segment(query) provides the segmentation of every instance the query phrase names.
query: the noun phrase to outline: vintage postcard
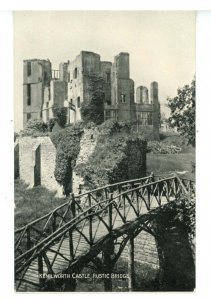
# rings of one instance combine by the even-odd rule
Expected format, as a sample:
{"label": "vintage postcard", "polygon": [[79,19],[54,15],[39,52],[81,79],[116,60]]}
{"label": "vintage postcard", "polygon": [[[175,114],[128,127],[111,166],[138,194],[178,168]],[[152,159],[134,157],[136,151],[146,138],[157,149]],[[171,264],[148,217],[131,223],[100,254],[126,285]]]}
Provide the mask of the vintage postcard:
{"label": "vintage postcard", "polygon": [[195,63],[196,11],[138,11],[17,11],[13,13],[14,23],[14,109],[15,113],[14,154],[15,217],[14,240],[15,292],[92,292],[195,291],[195,94],[196,68]]}

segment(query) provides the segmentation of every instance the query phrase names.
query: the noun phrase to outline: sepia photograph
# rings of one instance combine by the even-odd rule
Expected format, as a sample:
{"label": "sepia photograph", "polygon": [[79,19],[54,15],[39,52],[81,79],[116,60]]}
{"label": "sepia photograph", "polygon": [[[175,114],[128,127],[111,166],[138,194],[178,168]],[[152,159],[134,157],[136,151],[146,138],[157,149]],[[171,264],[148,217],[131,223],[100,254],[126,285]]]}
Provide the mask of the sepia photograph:
{"label": "sepia photograph", "polygon": [[192,292],[196,289],[195,270],[196,259],[195,252],[195,144],[196,52],[196,11],[71,11],[13,11],[14,49],[14,260],[15,275],[14,288],[16,292],[184,292]]}

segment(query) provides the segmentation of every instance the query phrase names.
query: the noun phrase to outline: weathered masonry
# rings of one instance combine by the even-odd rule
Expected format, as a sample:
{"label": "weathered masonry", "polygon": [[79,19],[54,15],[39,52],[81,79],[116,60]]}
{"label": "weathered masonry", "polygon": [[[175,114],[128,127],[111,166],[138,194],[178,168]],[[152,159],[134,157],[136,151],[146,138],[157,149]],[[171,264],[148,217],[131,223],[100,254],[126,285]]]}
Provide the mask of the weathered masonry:
{"label": "weathered masonry", "polygon": [[41,185],[47,188],[52,191],[56,191],[58,196],[62,196],[62,187],[59,185],[54,176],[54,172],[56,155],[56,151],[55,147],[51,141],[49,137],[39,137],[35,138],[29,137],[24,137],[18,139],[15,145],[15,150],[16,173],[20,178],[22,180],[29,185],[30,188]]}
{"label": "weathered masonry", "polygon": [[101,61],[100,55],[92,52],[82,51],[73,61],[61,62],[58,70],[52,70],[51,63],[49,60],[42,60],[36,59],[28,60],[24,60],[23,108],[24,120],[24,128],[29,119],[43,119],[45,122],[54,117],[53,107],[58,106],[67,108],[67,123],[74,123],[81,120],[81,115],[80,110],[82,102],[89,102],[91,99],[91,86],[93,78],[101,79],[98,88],[104,91],[104,120],[113,119],[117,121],[135,121],[139,126],[146,127],[154,132],[155,138],[158,138],[160,123],[160,106],[158,96],[158,82],[152,82],[150,88],[150,97],[148,97],[148,88],[141,86],[137,88],[135,98],[134,86],[134,82],[130,77],[129,53],[122,52],[114,57],[114,62],[105,61]]}
{"label": "weathered masonry", "polygon": [[[61,197],[65,195],[65,187],[68,186],[68,191],[67,195],[71,192],[77,194],[85,191],[89,188],[84,181],[84,177],[77,171],[77,167],[81,164],[86,164],[93,153],[97,144],[97,141],[99,133],[96,129],[84,129],[84,131],[80,141],[80,151],[77,157],[75,166],[73,166],[68,172],[67,181],[64,187],[56,181],[54,173],[56,164],[56,159],[57,151],[49,136],[37,137],[32,137],[28,136],[17,139],[14,146],[15,166],[15,178],[19,178],[29,185],[30,188],[41,185],[52,191],[56,192],[58,197]],[[116,166],[116,175],[118,180],[124,179],[121,175],[125,173],[126,180],[136,178],[142,177],[146,175],[146,142],[141,143],[131,142],[125,146],[126,153],[125,154]],[[108,176],[105,183],[109,184],[109,176]],[[100,168],[106,172],[103,167]],[[138,162],[135,167],[135,162]]]}

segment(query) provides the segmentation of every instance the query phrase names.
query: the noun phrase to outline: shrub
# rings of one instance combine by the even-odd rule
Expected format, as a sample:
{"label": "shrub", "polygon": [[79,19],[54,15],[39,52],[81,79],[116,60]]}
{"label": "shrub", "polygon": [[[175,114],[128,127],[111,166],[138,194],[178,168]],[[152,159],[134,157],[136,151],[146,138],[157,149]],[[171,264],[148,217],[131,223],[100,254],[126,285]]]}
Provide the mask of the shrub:
{"label": "shrub", "polygon": [[172,154],[181,153],[182,149],[180,147],[173,145],[164,144],[161,142],[153,141],[149,141],[148,144],[147,151],[154,154]]}
{"label": "shrub", "polygon": [[90,129],[95,127],[95,123],[91,121],[87,123],[87,125],[86,123],[84,127],[87,129]]}
{"label": "shrub", "polygon": [[137,125],[133,125],[133,130],[138,132],[136,133],[143,138],[142,139],[149,141],[154,141],[155,139],[154,133],[153,132],[151,128],[139,126],[138,127],[137,129]]}
{"label": "shrub", "polygon": [[48,126],[44,121],[40,120],[29,120],[26,125],[26,128],[24,129],[20,132],[20,136],[34,136],[32,137],[44,136],[48,135]]}
{"label": "shrub", "polygon": [[[114,134],[122,132],[129,133],[132,131],[132,123],[130,122],[118,122],[114,120],[110,119],[109,119],[105,121],[105,122],[98,126],[99,131],[101,134],[102,135],[114,135]],[[133,135],[134,137],[134,132]]]}

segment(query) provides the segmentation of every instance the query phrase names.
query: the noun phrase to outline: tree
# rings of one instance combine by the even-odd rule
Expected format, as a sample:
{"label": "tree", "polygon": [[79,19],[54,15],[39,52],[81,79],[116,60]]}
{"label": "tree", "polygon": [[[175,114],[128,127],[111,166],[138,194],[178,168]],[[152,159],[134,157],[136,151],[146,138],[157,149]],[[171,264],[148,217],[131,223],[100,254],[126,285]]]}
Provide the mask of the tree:
{"label": "tree", "polygon": [[177,96],[173,98],[167,98],[168,103],[168,107],[169,107],[171,111],[171,115],[169,119],[168,120],[170,127],[177,128],[177,131],[188,140],[188,143],[194,146],[195,146],[195,78],[194,78],[190,85],[186,85],[182,88],[177,89]]}

